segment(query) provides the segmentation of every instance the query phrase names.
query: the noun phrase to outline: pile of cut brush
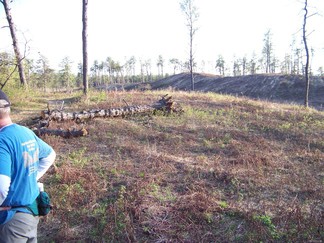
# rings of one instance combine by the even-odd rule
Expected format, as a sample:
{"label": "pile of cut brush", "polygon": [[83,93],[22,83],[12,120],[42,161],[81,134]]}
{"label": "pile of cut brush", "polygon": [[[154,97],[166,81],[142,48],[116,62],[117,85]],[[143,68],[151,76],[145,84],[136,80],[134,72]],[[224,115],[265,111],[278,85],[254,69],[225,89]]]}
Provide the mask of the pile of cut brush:
{"label": "pile of cut brush", "polygon": [[79,129],[72,127],[68,129],[49,129],[49,125],[51,121],[60,122],[73,122],[79,124],[81,124],[88,120],[96,118],[108,118],[125,117],[134,115],[139,114],[156,114],[157,111],[162,111],[163,114],[177,113],[181,114],[183,110],[181,106],[172,100],[172,97],[167,94],[155,103],[151,105],[133,105],[129,106],[125,101],[126,105],[127,106],[123,107],[106,109],[97,109],[85,110],[77,112],[67,112],[63,111],[63,104],[60,109],[55,109],[51,110],[48,103],[48,109],[41,112],[41,116],[34,119],[35,122],[31,128],[38,136],[49,135],[60,136],[66,138],[85,136],[88,135],[87,129],[83,127]]}

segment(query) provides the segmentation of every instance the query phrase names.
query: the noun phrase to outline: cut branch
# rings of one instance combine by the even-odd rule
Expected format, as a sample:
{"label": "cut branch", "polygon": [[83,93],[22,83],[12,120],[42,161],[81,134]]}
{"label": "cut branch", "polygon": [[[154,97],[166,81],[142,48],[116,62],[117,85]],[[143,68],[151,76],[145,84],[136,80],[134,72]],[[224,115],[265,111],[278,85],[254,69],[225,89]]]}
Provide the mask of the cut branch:
{"label": "cut branch", "polygon": [[38,136],[50,135],[59,136],[65,138],[78,137],[82,136],[86,136],[88,133],[88,131],[84,128],[83,128],[79,130],[73,129],[74,130],[67,129],[69,130],[53,129],[42,128],[38,129],[34,129],[35,134]]}

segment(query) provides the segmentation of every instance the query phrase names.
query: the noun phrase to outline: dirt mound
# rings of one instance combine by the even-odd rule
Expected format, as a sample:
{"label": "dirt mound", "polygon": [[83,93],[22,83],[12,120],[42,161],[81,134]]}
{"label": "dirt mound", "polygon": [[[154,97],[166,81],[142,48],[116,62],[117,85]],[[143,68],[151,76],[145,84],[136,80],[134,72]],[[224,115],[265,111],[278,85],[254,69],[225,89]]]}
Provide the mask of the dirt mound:
{"label": "dirt mound", "polygon": [[[208,92],[213,92],[232,95],[249,97],[255,99],[263,99],[276,102],[294,103],[299,104],[304,104],[305,90],[305,81],[303,76],[297,75],[282,75],[274,74],[270,75],[264,74],[251,75],[232,77],[226,77],[208,74],[194,73],[195,87],[195,91]],[[150,89],[154,90],[171,88],[177,90],[191,90],[191,81],[189,73],[181,73],[152,82],[125,86],[125,90],[134,89]],[[324,106],[324,77],[312,77],[311,79],[309,99],[309,105],[322,110]]]}

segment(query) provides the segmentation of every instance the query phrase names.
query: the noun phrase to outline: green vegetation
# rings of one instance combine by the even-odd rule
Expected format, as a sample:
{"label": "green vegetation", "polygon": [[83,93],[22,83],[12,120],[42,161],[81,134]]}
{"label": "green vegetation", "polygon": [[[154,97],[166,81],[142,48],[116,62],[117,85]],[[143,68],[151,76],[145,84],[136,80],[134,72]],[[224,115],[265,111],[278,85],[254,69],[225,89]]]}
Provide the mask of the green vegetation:
{"label": "green vegetation", "polygon": [[[319,242],[324,240],[323,226],[324,134],[324,112],[292,105],[284,105],[208,93],[195,93],[175,92],[167,91],[186,110],[182,115],[172,114],[165,117],[161,114],[136,116],[114,119],[99,119],[88,121],[84,124],[51,123],[51,127],[62,128],[86,126],[90,135],[81,138],[65,139],[58,137],[43,138],[54,147],[58,155],[55,169],[51,168],[43,180],[55,206],[51,214],[41,220],[39,231],[39,242],[268,242]],[[25,104],[19,101],[25,100],[22,93],[13,97],[13,118],[23,124],[29,124],[31,116],[39,116],[40,110],[45,109],[47,100],[67,100],[65,109],[77,111],[99,107],[103,108],[125,106],[124,100],[129,104],[152,104],[167,92],[134,92],[91,92],[91,98],[86,100],[78,93],[58,93],[54,95],[31,93]]]}

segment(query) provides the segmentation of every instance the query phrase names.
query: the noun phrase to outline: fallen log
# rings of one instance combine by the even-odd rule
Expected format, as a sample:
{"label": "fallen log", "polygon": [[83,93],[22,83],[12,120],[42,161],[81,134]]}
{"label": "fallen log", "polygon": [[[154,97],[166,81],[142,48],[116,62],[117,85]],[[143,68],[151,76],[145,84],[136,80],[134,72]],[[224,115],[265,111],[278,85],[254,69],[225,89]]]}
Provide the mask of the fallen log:
{"label": "fallen log", "polygon": [[47,120],[62,121],[72,120],[73,121],[79,122],[90,119],[97,118],[102,117],[100,118],[115,117],[123,117],[127,115],[132,115],[138,113],[154,112],[154,108],[150,106],[145,105],[141,105],[139,106],[134,106],[119,108],[113,108],[105,110],[106,109],[94,109],[86,111],[76,112],[66,112],[57,110],[47,111],[43,111],[41,115],[43,119]]}
{"label": "fallen log", "polygon": [[182,108],[176,107],[173,101],[171,96],[166,95],[160,100],[152,105],[140,105],[128,106],[119,108],[101,109],[92,109],[87,111],[75,112],[67,112],[60,110],[46,110],[42,111],[41,115],[42,119],[50,121],[66,121],[70,120],[78,123],[87,120],[95,118],[104,118],[123,117],[136,114],[145,113],[153,113],[154,111],[161,110],[168,113],[175,112],[182,112]]}
{"label": "fallen log", "polygon": [[48,105],[48,109],[41,112],[41,117],[37,118],[38,120],[37,125],[32,128],[37,136],[51,135],[58,136],[65,138],[77,137],[84,136],[88,135],[88,131],[84,128],[78,130],[74,128],[65,130],[59,129],[48,129],[50,121],[73,121],[77,123],[83,122],[83,121],[95,118],[104,118],[123,117],[132,115],[136,114],[147,113],[153,113],[157,111],[162,111],[166,113],[173,113],[171,112],[181,113],[183,112],[182,108],[173,101],[171,96],[165,95],[158,101],[152,105],[136,105],[130,106],[125,102],[127,106],[122,108],[100,109],[92,109],[87,111],[75,112],[66,112],[62,111],[63,103],[61,109],[50,110]]}

